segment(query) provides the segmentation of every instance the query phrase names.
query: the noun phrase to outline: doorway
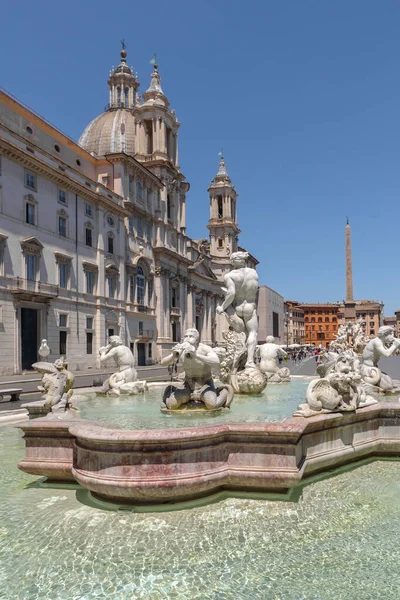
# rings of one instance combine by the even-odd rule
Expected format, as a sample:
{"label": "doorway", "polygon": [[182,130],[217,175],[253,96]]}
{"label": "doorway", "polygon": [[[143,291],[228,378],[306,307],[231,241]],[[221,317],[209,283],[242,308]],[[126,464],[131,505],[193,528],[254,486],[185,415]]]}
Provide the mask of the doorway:
{"label": "doorway", "polygon": [[138,366],[145,366],[146,364],[146,359],[145,344],[143,343],[138,343],[137,346]]}
{"label": "doorway", "polygon": [[31,370],[33,363],[37,362],[38,358],[38,312],[36,309],[26,308],[21,308],[21,354],[22,370]]}

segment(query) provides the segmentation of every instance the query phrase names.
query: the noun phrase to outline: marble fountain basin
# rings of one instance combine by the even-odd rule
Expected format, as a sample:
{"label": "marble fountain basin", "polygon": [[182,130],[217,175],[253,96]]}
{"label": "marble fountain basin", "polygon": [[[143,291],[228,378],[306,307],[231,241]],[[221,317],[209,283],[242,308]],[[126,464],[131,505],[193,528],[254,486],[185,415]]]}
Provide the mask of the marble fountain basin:
{"label": "marble fountain basin", "polygon": [[[354,413],[323,415],[311,418],[280,416],[281,420],[267,421],[268,393],[264,396],[234,400],[230,415],[189,418],[161,415],[158,402],[147,403],[144,397],[104,399],[89,396],[86,402],[81,402],[81,417],[98,418],[99,422],[86,418],[62,419],[39,418],[20,425],[24,433],[26,456],[18,465],[21,470],[34,475],[45,476],[51,481],[76,482],[100,499],[119,504],[160,504],[181,502],[227,490],[245,492],[268,492],[284,494],[299,484],[304,477],[368,457],[395,456],[400,455],[400,403],[395,399],[358,410]],[[297,397],[287,402],[281,412],[289,415],[304,397],[304,390]],[[129,416],[131,406],[145,406],[146,419],[138,410]],[[277,393],[289,396],[294,390],[281,384]],[[272,411],[275,405],[271,398],[275,392],[269,389]],[[309,382],[301,382],[303,390]],[[259,408],[251,413],[251,405]]]}

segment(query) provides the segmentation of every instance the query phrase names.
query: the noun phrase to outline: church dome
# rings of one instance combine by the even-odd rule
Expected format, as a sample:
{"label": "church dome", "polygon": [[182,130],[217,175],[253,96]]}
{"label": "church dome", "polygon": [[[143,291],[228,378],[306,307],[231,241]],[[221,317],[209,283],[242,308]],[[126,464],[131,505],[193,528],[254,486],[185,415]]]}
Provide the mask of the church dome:
{"label": "church dome", "polygon": [[115,108],[107,111],[97,116],[85,129],[80,137],[78,142],[83,148],[100,156],[111,153],[116,153],[123,152],[130,155],[135,155],[135,118],[131,110],[123,108]]}
{"label": "church dome", "polygon": [[105,112],[96,117],[85,129],[80,137],[78,142],[83,148],[100,156],[111,153],[123,152],[131,155],[135,155],[135,118],[133,114],[136,102],[139,85],[137,74],[134,75],[133,68],[128,66],[126,61],[127,55],[124,42],[122,42],[122,50],[120,54],[120,64],[111,70],[108,82],[109,90],[109,103]]}

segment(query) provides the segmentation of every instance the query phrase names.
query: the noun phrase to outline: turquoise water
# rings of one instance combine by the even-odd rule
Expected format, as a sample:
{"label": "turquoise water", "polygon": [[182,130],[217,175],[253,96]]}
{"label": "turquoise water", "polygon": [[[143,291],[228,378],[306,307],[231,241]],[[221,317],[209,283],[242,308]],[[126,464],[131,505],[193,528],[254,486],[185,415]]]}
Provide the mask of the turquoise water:
{"label": "turquoise water", "polygon": [[119,428],[130,429],[150,429],[190,427],[224,423],[250,423],[255,422],[278,421],[291,416],[299,404],[305,401],[305,395],[309,380],[293,380],[290,384],[269,384],[264,392],[258,396],[235,396],[230,411],[216,415],[205,412],[202,416],[166,415],[160,412],[160,407],[163,391],[162,387],[150,388],[146,393],[135,396],[109,397],[87,394],[88,400],[79,404],[81,417],[94,420],[100,423]]}
{"label": "turquoise water", "polygon": [[400,585],[400,463],[385,461],[371,463],[304,487],[297,502],[230,499],[211,505],[184,511],[145,514],[103,511],[81,504],[76,489],[45,489],[34,485],[38,478],[19,472],[15,466],[24,454],[24,445],[19,430],[2,427],[0,434],[0,600],[7,600],[254,600],[398,600]]}

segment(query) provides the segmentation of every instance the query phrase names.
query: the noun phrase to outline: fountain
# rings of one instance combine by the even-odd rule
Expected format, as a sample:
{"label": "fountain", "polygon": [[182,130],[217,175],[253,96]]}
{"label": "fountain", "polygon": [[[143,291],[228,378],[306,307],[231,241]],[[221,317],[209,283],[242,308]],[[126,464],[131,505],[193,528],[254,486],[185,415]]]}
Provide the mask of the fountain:
{"label": "fountain", "polygon": [[[187,329],[183,339],[162,362],[165,366],[181,360],[184,368],[184,380],[166,385],[160,415],[155,403],[148,408],[148,418],[143,428],[136,427],[134,414],[131,429],[113,429],[105,424],[83,418],[85,401],[79,403],[82,408],[80,418],[64,404],[63,418],[57,419],[52,415],[22,425],[26,443],[26,457],[18,464],[21,469],[31,474],[46,476],[51,480],[73,482],[90,491],[94,498],[120,505],[176,504],[224,490],[285,494],[312,474],[370,456],[396,455],[400,448],[400,403],[381,403],[366,390],[364,369],[378,369],[375,365],[381,355],[389,356],[399,345],[385,328],[376,339],[366,344],[362,360],[350,349],[328,355],[329,361],[319,367],[320,378],[311,382],[306,393],[306,403],[300,405],[292,417],[279,422],[270,422],[264,408],[257,408],[258,415],[251,415],[251,405],[268,407],[268,395],[262,394],[268,378],[283,381],[289,377],[286,370],[277,368],[276,357],[281,348],[272,338],[259,348],[261,370],[255,363],[257,331],[256,294],[258,282],[256,270],[246,267],[246,253],[238,252],[231,256],[232,271],[225,275],[225,299],[216,311],[228,320],[230,328],[226,334],[227,348],[216,350],[200,342],[197,329]],[[147,390],[146,382],[138,382],[132,354],[118,336],[112,336],[108,346],[100,350],[101,362],[111,357],[120,369],[109,378],[103,389],[104,401],[113,409],[136,397],[138,412]],[[53,390],[59,404],[61,398],[69,398],[65,385],[67,378],[50,365],[52,371],[43,375],[51,378],[53,388],[43,381],[43,389],[47,389],[46,407],[52,406]],[[220,371],[221,387],[214,383],[212,371]],[[209,415],[214,422],[204,424],[202,415]],[[185,427],[178,418],[186,414]],[[390,347],[385,349],[382,336]],[[232,406],[233,390],[237,396]],[[240,417],[235,419],[236,406]]]}

